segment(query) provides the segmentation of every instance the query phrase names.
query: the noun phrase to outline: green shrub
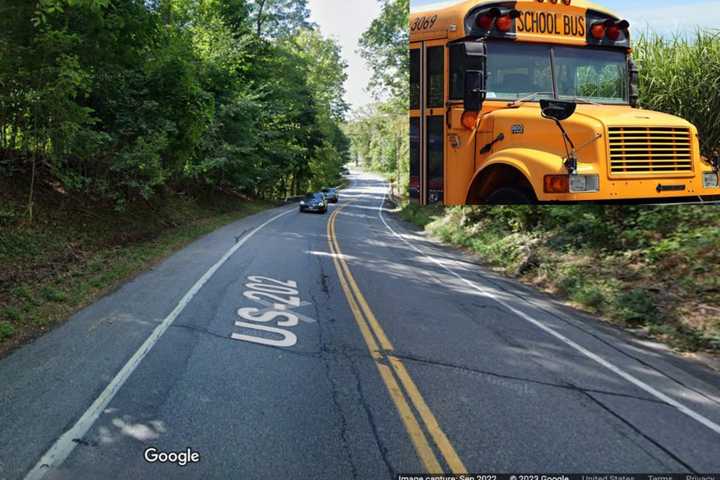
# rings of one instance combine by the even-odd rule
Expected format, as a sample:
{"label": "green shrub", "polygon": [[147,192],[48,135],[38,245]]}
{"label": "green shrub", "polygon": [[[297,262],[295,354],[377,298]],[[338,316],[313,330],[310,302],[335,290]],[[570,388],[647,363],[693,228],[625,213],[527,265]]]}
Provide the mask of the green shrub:
{"label": "green shrub", "polygon": [[54,302],[63,302],[67,299],[67,295],[63,292],[52,287],[47,286],[43,288],[41,293],[46,300]]}
{"label": "green shrub", "polygon": [[571,299],[576,302],[591,308],[597,311],[601,310],[601,307],[606,303],[606,298],[600,286],[592,283],[588,283],[581,286],[576,290],[571,293]]}
{"label": "green shrub", "polygon": [[629,325],[648,324],[658,323],[660,313],[653,296],[646,290],[637,288],[626,292],[620,293],[614,300],[613,305],[615,317]]}
{"label": "green shrub", "polygon": [[15,330],[13,326],[10,323],[6,322],[0,322],[0,340],[3,340],[10,337],[14,334]]}
{"label": "green shrub", "polygon": [[0,312],[0,316],[12,322],[20,322],[21,316],[19,310],[13,307],[4,307]]}
{"label": "green shrub", "polygon": [[405,205],[400,212],[400,216],[405,220],[418,226],[424,227],[434,221],[441,216],[444,211],[438,208],[420,206],[419,204],[411,202]]}
{"label": "green shrub", "polygon": [[578,288],[581,282],[584,277],[583,273],[579,267],[575,265],[570,265],[566,266],[562,266],[558,268],[556,274],[557,276],[556,281],[556,285],[559,291],[563,294],[569,294]]}

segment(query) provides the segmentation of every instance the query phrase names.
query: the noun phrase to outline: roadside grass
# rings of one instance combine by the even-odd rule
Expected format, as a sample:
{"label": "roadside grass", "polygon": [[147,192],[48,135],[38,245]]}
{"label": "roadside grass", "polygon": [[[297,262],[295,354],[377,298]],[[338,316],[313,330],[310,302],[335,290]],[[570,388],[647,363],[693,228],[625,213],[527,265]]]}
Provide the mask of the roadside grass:
{"label": "roadside grass", "polygon": [[187,195],[169,195],[151,204],[140,202],[130,205],[121,213],[106,205],[79,204],[62,194],[49,188],[41,192],[35,206],[35,216],[32,223],[27,222],[24,205],[25,191],[11,184],[2,183],[0,191],[0,357],[64,321],[77,311],[196,239],[238,219],[270,208],[274,204],[221,194],[193,196]]}
{"label": "roadside grass", "polygon": [[403,205],[400,216],[406,220],[420,226],[437,239],[470,250],[491,268],[548,292],[572,305],[643,336],[657,339],[680,351],[694,352],[701,351],[720,353],[720,211],[711,207],[607,207],[453,207],[442,209],[413,205]]}
{"label": "roadside grass", "polygon": [[442,209],[440,208],[429,206],[424,207],[414,203],[405,203],[405,204],[399,213],[402,219],[421,227],[424,227],[440,218],[444,213]]}

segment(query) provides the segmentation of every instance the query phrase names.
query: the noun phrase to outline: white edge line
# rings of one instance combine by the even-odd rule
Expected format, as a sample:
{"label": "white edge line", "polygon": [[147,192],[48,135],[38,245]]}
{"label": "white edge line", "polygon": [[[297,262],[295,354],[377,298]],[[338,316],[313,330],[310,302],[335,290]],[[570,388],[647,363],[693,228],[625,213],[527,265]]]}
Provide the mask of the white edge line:
{"label": "white edge line", "polygon": [[77,444],[74,440],[83,438],[133,372],[162,336],[207,282],[227,261],[236,252],[251,238],[262,229],[276,220],[293,212],[295,208],[275,216],[250,232],[243,239],[237,243],[214,265],[204,274],[182,298],[174,309],[155,329],[152,333],[74,425],[60,437],[56,441],[24,478],[26,480],[40,480],[52,469],[60,466],[72,452]]}
{"label": "white edge line", "polygon": [[445,265],[421,250],[395,231],[386,221],[383,214],[383,210],[387,197],[387,190],[386,190],[381,204],[378,208],[379,216],[386,228],[394,235],[416,251],[436,264],[484,296],[492,299],[520,317],[546,332],[617,375],[662,401],[674,407],[681,412],[695,420],[716,433],[720,434],[720,425],[661,392],[648,384],[621,369],[602,357],[592,352],[527,314],[513,307],[503,300],[495,296],[472,281],[466,279]]}

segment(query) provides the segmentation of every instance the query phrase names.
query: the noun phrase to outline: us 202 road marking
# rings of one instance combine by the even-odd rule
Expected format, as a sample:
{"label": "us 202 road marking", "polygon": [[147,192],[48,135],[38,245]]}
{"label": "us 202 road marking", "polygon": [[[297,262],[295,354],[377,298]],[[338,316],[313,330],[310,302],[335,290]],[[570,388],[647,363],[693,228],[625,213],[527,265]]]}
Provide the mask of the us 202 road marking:
{"label": "us 202 road marking", "polygon": [[[297,327],[301,319],[308,322],[314,322],[314,320],[293,312],[291,308],[297,308],[307,304],[302,302],[297,289],[297,282],[291,280],[283,281],[268,277],[260,276],[250,276],[243,297],[266,306],[265,310],[251,307],[237,309],[237,315],[242,319],[234,323],[235,327],[264,335],[260,336],[243,333],[232,333],[231,338],[235,340],[275,347],[289,348],[297,344],[298,338],[289,328]],[[275,326],[266,325],[271,322],[276,322]]]}
{"label": "us 202 road marking", "polygon": [[76,439],[82,439],[145,357],[202,288],[225,263],[242,247],[261,230],[275,221],[295,211],[294,208],[276,215],[254,229],[239,241],[222,256],[192,287],[180,300],[176,307],[162,321],[95,400],[71,428],[64,433],[45,453],[25,477],[25,480],[40,480],[51,470],[59,467],[71,453],[77,445]]}

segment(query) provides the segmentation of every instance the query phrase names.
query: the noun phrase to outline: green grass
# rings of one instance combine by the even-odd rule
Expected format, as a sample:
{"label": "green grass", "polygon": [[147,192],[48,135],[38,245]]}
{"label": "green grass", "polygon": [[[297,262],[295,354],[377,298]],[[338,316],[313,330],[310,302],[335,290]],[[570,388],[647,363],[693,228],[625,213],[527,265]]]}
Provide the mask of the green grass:
{"label": "green grass", "polygon": [[400,211],[400,216],[407,221],[422,227],[424,227],[441,217],[444,212],[440,207],[423,207],[414,203],[406,203]]}
{"label": "green grass", "polygon": [[200,196],[170,195],[152,204],[140,203],[130,206],[120,214],[110,206],[95,204],[75,204],[56,192],[48,191],[41,195],[36,206],[36,217],[31,225],[26,221],[20,199],[24,198],[22,190],[13,190],[12,185],[0,185],[0,201],[4,212],[0,217],[0,262],[4,267],[0,273],[0,356],[68,318],[76,311],[199,237],[233,221],[271,207],[271,203],[248,200],[228,195],[209,194]]}
{"label": "green grass", "polygon": [[708,156],[714,151],[720,149],[720,72],[720,32],[700,30],[690,37],[678,35],[670,39],[650,32],[640,36],[635,44],[633,55],[640,69],[640,104],[645,108],[670,113],[686,119],[698,127],[703,153]]}

